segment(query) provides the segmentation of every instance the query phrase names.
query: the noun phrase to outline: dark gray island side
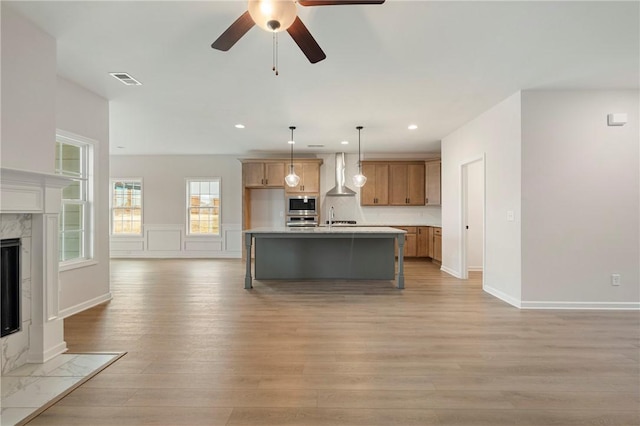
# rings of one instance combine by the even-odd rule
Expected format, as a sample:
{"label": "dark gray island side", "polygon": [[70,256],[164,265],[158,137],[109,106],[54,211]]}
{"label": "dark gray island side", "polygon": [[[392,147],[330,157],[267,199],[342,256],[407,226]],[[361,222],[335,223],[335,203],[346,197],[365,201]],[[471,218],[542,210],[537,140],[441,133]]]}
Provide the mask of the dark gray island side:
{"label": "dark gray island side", "polygon": [[[380,280],[390,280],[397,279],[397,288],[404,289],[403,257],[404,235],[407,231],[389,227],[359,227],[283,227],[250,229],[245,231],[246,263],[245,289],[252,289],[252,274],[251,261],[252,245],[255,240],[255,278],[263,280],[317,280],[321,279]],[[395,270],[395,243],[396,239],[399,247],[397,278]]]}

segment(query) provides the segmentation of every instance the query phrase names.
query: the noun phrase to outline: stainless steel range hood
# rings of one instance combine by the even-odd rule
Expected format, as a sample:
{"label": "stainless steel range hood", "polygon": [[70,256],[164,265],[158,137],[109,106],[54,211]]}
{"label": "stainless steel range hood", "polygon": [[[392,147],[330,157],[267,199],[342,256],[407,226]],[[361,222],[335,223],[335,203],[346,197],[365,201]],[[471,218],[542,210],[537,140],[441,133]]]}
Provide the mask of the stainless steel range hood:
{"label": "stainless steel range hood", "polygon": [[345,175],[345,153],[336,153],[335,168],[335,187],[330,190],[325,194],[328,196],[355,196],[356,192],[346,186]]}

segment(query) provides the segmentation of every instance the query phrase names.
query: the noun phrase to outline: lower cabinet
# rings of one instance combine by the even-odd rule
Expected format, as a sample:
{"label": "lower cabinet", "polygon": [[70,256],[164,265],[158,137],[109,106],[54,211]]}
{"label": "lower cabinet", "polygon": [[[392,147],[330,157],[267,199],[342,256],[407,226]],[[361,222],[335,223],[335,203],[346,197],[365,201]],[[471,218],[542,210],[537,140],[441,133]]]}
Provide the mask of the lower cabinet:
{"label": "lower cabinet", "polygon": [[[413,257],[430,258],[441,263],[442,257],[442,230],[440,227],[418,226],[393,226],[396,228],[406,230],[404,248],[403,253],[405,257]],[[396,242],[396,257],[398,254],[398,248]]]}
{"label": "lower cabinet", "polygon": [[[394,228],[402,229],[408,232],[404,235],[405,239],[403,253],[404,257],[417,257],[417,227],[412,226],[408,227],[403,227],[397,226]],[[396,248],[395,253],[397,257],[398,254],[398,247],[396,241]]]}
{"label": "lower cabinet", "polygon": [[439,262],[442,262],[442,228],[433,228],[433,232],[434,234],[433,238],[434,250],[433,254],[432,259]]}

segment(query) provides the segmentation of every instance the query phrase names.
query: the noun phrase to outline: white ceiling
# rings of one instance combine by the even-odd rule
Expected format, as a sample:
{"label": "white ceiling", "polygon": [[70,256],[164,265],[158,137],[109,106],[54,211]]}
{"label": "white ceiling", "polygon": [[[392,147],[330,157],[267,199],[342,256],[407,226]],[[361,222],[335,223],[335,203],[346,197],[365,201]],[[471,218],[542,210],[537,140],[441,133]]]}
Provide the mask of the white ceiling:
{"label": "white ceiling", "polygon": [[[279,77],[272,74],[272,35],[254,26],[228,53],[211,49],[210,45],[246,8],[245,1],[132,1],[6,2],[57,39],[59,74],[110,100],[110,150],[112,154],[218,154],[253,155],[288,152],[289,126],[295,124],[296,153],[357,152],[357,125],[362,125],[362,153],[427,153],[440,151],[440,139],[498,102],[521,89],[638,88],[640,65],[639,2],[449,2],[388,0],[381,6],[298,7],[298,14],[327,55],[327,60],[311,65],[286,32],[279,35]],[[127,71],[144,85],[127,88],[107,73]],[[406,130],[410,122],[419,125],[418,130]],[[246,124],[245,130],[234,129],[236,123]],[[324,148],[309,148],[308,144],[323,144]],[[345,139],[352,142],[346,147],[339,142]]]}

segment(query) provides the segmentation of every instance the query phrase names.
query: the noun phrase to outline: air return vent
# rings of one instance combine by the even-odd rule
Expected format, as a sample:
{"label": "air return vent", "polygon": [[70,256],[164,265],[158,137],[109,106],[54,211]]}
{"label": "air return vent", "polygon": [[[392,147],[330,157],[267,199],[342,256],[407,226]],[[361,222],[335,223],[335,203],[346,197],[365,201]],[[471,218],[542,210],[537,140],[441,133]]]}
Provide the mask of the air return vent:
{"label": "air return vent", "polygon": [[309,143],[308,148],[322,148],[325,146],[322,144],[310,144]]}
{"label": "air return vent", "polygon": [[131,86],[132,85],[142,85],[142,83],[141,83],[132,77],[128,74],[124,72],[115,72],[113,73],[109,73],[109,74],[123,83],[123,84]]}

